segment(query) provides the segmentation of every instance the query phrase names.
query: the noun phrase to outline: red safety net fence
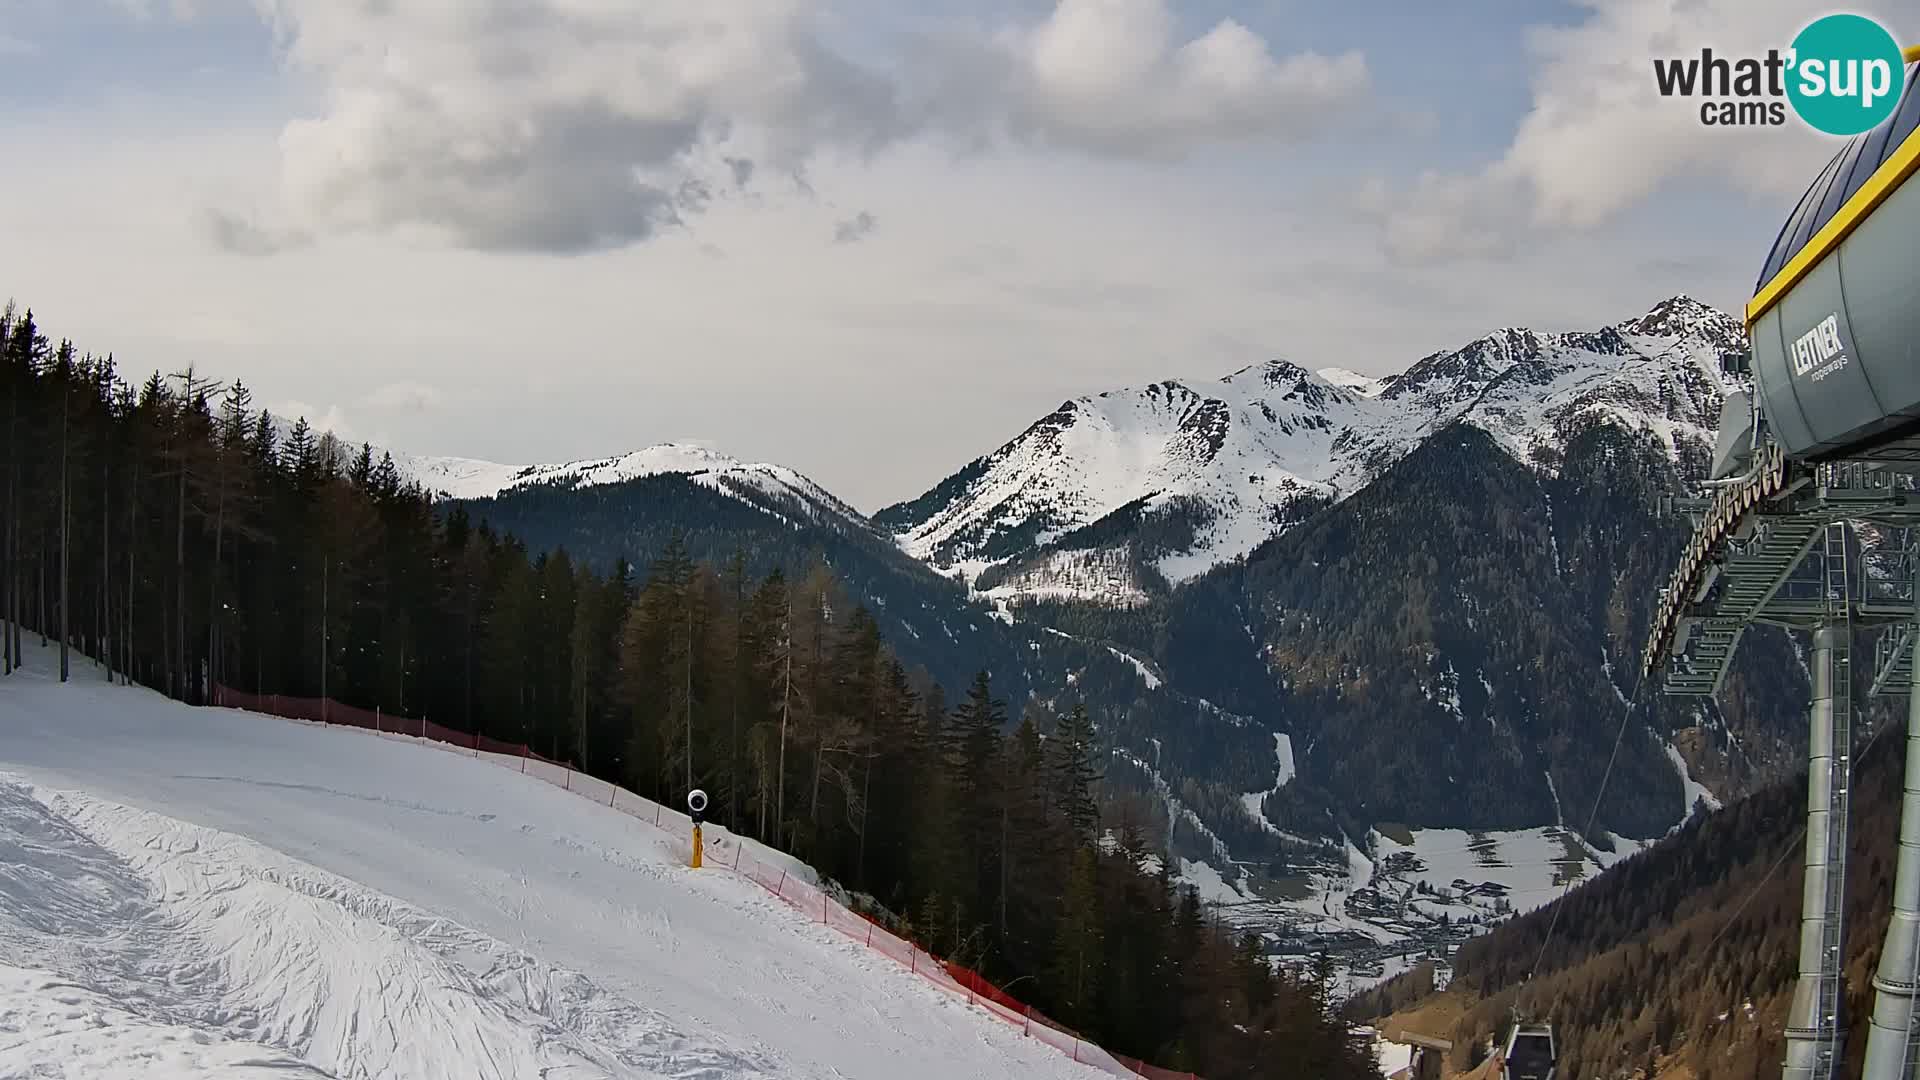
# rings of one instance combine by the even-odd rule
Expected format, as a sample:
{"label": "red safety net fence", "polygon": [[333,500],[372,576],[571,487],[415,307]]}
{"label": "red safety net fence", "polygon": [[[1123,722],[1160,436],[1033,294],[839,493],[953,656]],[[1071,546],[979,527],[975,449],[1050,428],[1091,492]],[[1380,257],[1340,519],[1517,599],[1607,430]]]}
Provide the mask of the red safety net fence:
{"label": "red safety net fence", "polygon": [[[897,962],[913,974],[1082,1063],[1113,1075],[1146,1077],[1150,1080],[1200,1080],[1194,1073],[1165,1069],[1108,1051],[1026,1005],[968,968],[939,959],[927,949],[890,931],[869,916],[850,910],[809,878],[811,870],[795,862],[779,866],[783,854],[709,824],[702,865],[743,875],[811,919]],[[687,815],[533,752],[529,747],[447,728],[422,718],[410,718],[349,706],[327,699],[251,694],[215,685],[212,704],[286,718],[360,728],[390,737],[418,739],[522,772],[653,825],[691,845],[691,822]]]}
{"label": "red safety net fence", "polygon": [[414,718],[347,705],[328,698],[310,698],[247,693],[215,684],[213,691],[213,705],[294,719],[359,728],[379,733],[408,736],[475,752],[531,760],[570,769],[569,765],[543,757],[526,745],[458,731],[421,718]]}

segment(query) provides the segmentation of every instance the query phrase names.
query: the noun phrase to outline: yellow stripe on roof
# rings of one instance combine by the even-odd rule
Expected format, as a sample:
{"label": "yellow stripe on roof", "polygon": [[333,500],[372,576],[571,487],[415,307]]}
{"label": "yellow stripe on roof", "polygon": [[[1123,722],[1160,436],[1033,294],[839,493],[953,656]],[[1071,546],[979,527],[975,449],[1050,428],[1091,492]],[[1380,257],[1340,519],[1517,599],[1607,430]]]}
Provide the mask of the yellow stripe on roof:
{"label": "yellow stripe on roof", "polygon": [[[1870,177],[1808,241],[1792,259],[1759,290],[1747,306],[1746,319],[1749,328],[1856,229],[1883,202],[1920,168],[1920,129],[1915,129],[1893,154],[1889,155]],[[1905,51],[1909,61],[1920,56],[1920,45]]]}

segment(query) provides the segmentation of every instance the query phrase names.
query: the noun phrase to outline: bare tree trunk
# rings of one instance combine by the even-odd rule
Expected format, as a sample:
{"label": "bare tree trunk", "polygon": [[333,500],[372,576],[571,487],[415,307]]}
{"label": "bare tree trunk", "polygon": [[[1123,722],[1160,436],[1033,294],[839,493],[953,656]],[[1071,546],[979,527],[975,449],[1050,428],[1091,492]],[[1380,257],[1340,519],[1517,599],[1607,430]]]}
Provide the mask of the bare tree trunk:
{"label": "bare tree trunk", "polygon": [[97,640],[96,647],[101,662],[105,665],[108,685],[112,684],[115,666],[112,651],[112,637],[110,530],[110,469],[103,454],[101,495],[102,515],[102,552]]}
{"label": "bare tree trunk", "polygon": [[693,760],[694,748],[692,726],[692,680],[694,645],[693,638],[693,617],[691,589],[682,597],[686,613],[685,664],[683,677],[686,742],[685,746],[686,762],[686,791],[690,793],[693,789]]}
{"label": "bare tree trunk", "polygon": [[9,452],[8,473],[8,487],[5,504],[6,514],[4,522],[0,522],[0,653],[4,658],[3,673],[10,675],[18,665],[14,649],[14,637],[12,627],[14,611],[14,563],[12,545],[15,512],[13,495],[15,467],[12,460],[13,440],[12,421],[10,416],[7,447]]}
{"label": "bare tree trunk", "polygon": [[870,791],[873,757],[872,746],[870,741],[865,758],[865,766],[862,784],[862,806],[866,809],[863,813],[859,830],[855,880],[862,889],[867,887],[864,869],[865,852],[867,843],[867,835],[870,822]]}
{"label": "bare tree trunk", "polygon": [[137,587],[136,580],[135,554],[137,549],[138,516],[137,487],[140,478],[136,475],[130,477],[128,508],[129,538],[126,556],[127,578],[126,602],[122,622],[123,671],[124,681],[130,683],[134,675],[134,642]]}
{"label": "bare tree trunk", "polygon": [[742,644],[742,627],[745,614],[744,573],[743,563],[736,562],[734,574],[736,592],[733,616],[735,629],[730,668],[732,691],[730,695],[730,725],[727,770],[728,798],[727,821],[729,828],[737,828],[739,819],[739,767],[741,755],[739,720],[739,707],[743,681],[741,676]]}
{"label": "bare tree trunk", "polygon": [[69,414],[71,377],[63,385],[62,400],[61,448],[59,477],[60,483],[59,622],[59,654],[60,682],[68,682],[70,677],[70,632],[71,628],[69,578],[70,528],[69,461]]}
{"label": "bare tree trunk", "polygon": [[328,611],[329,591],[328,584],[330,559],[323,559],[322,568],[322,613],[320,643],[320,689],[322,720],[326,718],[328,691],[327,682],[329,662],[328,649]]}
{"label": "bare tree trunk", "polygon": [[178,698],[187,701],[189,680],[184,616],[185,606],[184,599],[185,593],[184,524],[186,497],[186,466],[182,459],[177,482],[175,629],[174,643]]}
{"label": "bare tree trunk", "polygon": [[216,480],[217,486],[214,547],[209,577],[208,632],[208,666],[210,681],[220,678],[216,630],[220,621],[218,594],[218,584],[220,579],[224,528],[224,509],[227,461],[225,460],[226,448],[222,447],[219,451],[223,457],[217,466]]}
{"label": "bare tree trunk", "polygon": [[819,817],[820,781],[825,751],[823,746],[816,746],[814,757],[814,764],[811,785],[809,813],[809,822],[817,829]]}
{"label": "bare tree trunk", "polygon": [[784,815],[784,793],[786,753],[792,683],[792,600],[790,592],[787,598],[787,611],[784,629],[784,665],[780,737],[776,783],[775,812],[775,847],[782,846]]}

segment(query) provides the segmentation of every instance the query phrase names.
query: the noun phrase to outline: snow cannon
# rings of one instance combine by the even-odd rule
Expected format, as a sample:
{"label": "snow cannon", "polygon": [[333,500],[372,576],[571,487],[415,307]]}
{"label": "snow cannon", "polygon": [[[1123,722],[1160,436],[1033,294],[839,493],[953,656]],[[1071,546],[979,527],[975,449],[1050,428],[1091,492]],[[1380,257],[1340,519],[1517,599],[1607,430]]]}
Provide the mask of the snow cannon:
{"label": "snow cannon", "polygon": [[708,797],[704,790],[695,788],[688,792],[687,803],[692,824],[691,855],[690,867],[696,869],[701,868],[703,859],[702,825],[704,813],[708,806]]}
{"label": "snow cannon", "polygon": [[[1912,180],[1920,162],[1920,51],[1911,49],[1903,99],[1894,114],[1878,127],[1851,138],[1818,175],[1786,221],[1773,244],[1745,313],[1751,349],[1750,372],[1765,435],[1790,460],[1815,462],[1835,460],[1920,461],[1920,258],[1920,181]],[[1756,468],[1756,427],[1738,414],[1752,406],[1730,396],[1713,467],[1716,481]]]}

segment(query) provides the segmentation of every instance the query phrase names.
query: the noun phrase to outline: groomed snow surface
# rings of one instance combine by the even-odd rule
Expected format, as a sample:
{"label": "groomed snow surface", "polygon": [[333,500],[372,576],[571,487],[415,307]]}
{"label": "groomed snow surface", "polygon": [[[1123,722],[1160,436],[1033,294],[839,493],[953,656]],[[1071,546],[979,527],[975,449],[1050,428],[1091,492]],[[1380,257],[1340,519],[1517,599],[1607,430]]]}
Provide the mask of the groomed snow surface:
{"label": "groomed snow surface", "polygon": [[143,689],[111,687],[82,659],[75,684],[57,685],[44,650],[0,687],[0,1077],[340,1077],[424,1080],[813,1077],[936,1080],[1102,1076],[795,911],[740,876],[685,867],[686,841],[530,777],[426,745],[227,710],[186,708]]}

